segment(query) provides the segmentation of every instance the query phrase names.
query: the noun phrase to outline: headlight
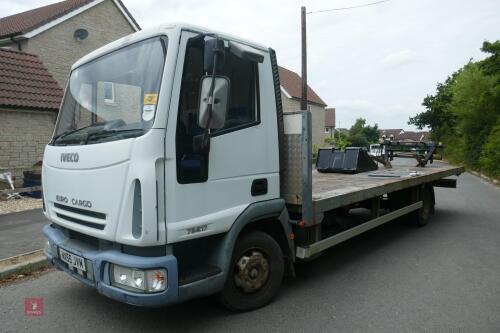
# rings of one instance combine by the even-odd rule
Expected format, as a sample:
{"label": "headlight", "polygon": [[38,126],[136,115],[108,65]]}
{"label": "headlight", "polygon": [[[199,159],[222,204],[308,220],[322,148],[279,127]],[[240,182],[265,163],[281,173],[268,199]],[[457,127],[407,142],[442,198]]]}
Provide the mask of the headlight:
{"label": "headlight", "polygon": [[167,283],[167,273],[165,269],[156,269],[144,270],[126,267],[114,264],[111,264],[110,271],[111,269],[111,283],[112,285],[120,288],[137,292],[144,292],[151,293],[163,291],[166,289]]}

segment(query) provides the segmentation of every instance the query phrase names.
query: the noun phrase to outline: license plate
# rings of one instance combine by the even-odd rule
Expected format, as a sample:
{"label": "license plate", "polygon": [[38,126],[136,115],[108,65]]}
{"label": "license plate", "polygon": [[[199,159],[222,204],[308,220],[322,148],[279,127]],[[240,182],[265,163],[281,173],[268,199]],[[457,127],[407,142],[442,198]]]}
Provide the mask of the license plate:
{"label": "license plate", "polygon": [[67,263],[70,267],[74,267],[82,271],[86,272],[85,261],[85,259],[79,256],[73,254],[64,250],[64,249],[60,248],[59,250],[60,258],[63,262]]}

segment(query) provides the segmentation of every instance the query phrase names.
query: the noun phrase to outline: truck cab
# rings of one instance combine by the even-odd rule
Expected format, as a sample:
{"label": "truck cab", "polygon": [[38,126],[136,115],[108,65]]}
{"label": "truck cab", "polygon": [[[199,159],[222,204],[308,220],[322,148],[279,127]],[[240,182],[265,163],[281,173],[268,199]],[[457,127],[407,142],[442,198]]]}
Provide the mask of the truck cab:
{"label": "truck cab", "polygon": [[278,147],[280,127],[279,81],[275,55],[272,49],[231,36],[184,24],[171,24],[126,36],[87,55],[73,65],[52,140],[46,147],[43,162],[44,214],[52,223],[42,229],[48,240],[44,253],[55,266],[111,298],[134,305],[155,306],[172,303],[203,295],[219,293],[224,304],[236,310],[247,310],[268,303],[274,295],[268,289],[278,287],[284,273],[284,257],[293,258],[284,200],[280,196],[280,155]]}

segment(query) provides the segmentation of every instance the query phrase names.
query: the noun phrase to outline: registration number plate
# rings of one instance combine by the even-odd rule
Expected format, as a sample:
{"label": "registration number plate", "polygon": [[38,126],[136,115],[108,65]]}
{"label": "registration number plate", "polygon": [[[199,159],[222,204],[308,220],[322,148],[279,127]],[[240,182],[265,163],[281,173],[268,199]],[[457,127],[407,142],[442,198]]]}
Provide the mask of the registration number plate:
{"label": "registration number plate", "polygon": [[79,256],[73,254],[64,250],[64,249],[60,248],[59,251],[60,258],[63,262],[67,263],[70,267],[74,267],[84,272],[86,272],[85,261],[85,259]]}

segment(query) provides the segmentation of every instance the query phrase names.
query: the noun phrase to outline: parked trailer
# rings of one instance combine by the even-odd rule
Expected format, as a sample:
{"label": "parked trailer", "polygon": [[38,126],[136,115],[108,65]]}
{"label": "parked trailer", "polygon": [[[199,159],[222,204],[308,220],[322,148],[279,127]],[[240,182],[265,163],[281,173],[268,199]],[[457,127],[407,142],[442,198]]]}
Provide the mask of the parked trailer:
{"label": "parked trailer", "polygon": [[[313,170],[311,158],[311,114],[307,111],[283,113],[277,62],[272,49],[228,35],[185,24],[172,24],[132,34],[99,49],[81,59],[73,66],[53,137],[45,150],[43,167],[44,213],[52,223],[42,229],[48,240],[44,253],[55,266],[106,296],[122,302],[140,306],[158,306],[214,294],[228,309],[245,312],[268,304],[277,293],[285,275],[294,275],[295,262],[316,258],[323,250],[398,217],[408,217],[418,225],[424,225],[433,211],[435,186],[455,187],[456,181],[445,177],[461,174],[462,168],[444,165],[421,168],[400,167],[357,174],[320,174]],[[369,208],[371,218],[362,224],[339,227],[336,222],[354,208]]]}

